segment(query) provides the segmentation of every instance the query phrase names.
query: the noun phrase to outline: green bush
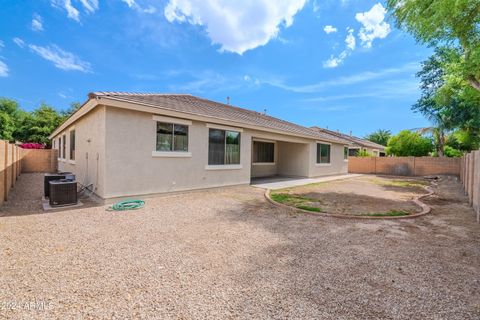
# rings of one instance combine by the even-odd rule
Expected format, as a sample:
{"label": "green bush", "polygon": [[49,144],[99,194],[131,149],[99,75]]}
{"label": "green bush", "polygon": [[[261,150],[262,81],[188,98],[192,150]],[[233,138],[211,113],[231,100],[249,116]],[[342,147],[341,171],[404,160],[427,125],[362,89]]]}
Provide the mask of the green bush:
{"label": "green bush", "polygon": [[463,156],[463,152],[457,149],[455,149],[449,146],[445,146],[444,151],[444,155],[447,157],[461,157]]}
{"label": "green bush", "polygon": [[424,137],[418,133],[407,130],[404,130],[389,139],[387,149],[386,147],[387,154],[397,156],[427,156],[433,151],[434,147],[431,139]]}

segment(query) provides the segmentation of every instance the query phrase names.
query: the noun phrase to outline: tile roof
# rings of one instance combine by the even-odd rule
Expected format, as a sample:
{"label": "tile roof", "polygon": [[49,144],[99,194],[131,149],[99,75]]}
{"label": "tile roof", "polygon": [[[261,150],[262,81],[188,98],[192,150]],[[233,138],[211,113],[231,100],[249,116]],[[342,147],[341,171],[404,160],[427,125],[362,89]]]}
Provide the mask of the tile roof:
{"label": "tile roof", "polygon": [[326,129],[315,126],[311,128],[317,131],[325,133],[332,135],[334,135],[340,138],[350,141],[352,144],[363,147],[376,148],[374,149],[384,150],[385,146],[375,143],[371,141],[354,136],[349,135],[339,132]]}
{"label": "tile roof", "polygon": [[103,97],[126,102],[151,106],[161,109],[174,111],[217,119],[232,121],[237,123],[258,126],[268,131],[268,129],[277,130],[289,134],[315,139],[344,144],[350,144],[349,141],[335,135],[325,132],[321,132],[254,111],[212,101],[186,94],[169,94],[147,93],[104,92],[94,92],[89,94],[89,98]]}

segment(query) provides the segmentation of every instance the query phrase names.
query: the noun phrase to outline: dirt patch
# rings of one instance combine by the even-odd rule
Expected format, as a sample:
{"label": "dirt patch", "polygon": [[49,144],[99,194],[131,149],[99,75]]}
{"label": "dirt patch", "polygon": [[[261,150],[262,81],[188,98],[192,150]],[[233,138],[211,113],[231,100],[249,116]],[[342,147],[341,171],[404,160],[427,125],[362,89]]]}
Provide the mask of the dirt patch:
{"label": "dirt patch", "polygon": [[303,186],[273,191],[272,196],[273,200],[281,200],[279,202],[302,209],[333,214],[387,216],[409,215],[421,212],[421,208],[411,201],[413,198],[427,193],[424,187],[431,183],[422,178],[414,179],[408,178],[408,179],[374,176],[364,176],[357,178]]}

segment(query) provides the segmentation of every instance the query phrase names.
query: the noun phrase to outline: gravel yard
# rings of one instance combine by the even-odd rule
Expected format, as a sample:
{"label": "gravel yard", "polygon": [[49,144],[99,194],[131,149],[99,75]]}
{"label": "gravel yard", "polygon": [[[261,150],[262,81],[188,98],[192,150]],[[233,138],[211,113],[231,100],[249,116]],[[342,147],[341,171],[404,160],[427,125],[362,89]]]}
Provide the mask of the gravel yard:
{"label": "gravel yard", "polygon": [[480,229],[455,177],[442,178],[437,188],[437,195],[426,199],[433,209],[432,213],[416,219],[398,220],[349,220],[294,213],[273,206],[264,199],[262,190],[246,186],[148,198],[145,209],[129,212],[109,212],[102,205],[42,214],[40,203],[42,176],[38,174],[24,174],[20,178],[7,205],[0,212],[0,318],[122,318],[229,319],[480,319]]}

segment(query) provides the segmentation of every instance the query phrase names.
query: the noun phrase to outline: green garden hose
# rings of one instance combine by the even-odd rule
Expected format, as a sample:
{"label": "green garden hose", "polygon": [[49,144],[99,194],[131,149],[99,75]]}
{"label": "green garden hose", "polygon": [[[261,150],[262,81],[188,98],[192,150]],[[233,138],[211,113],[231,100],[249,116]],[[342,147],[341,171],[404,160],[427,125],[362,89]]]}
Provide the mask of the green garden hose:
{"label": "green garden hose", "polygon": [[113,211],[118,211],[133,210],[143,208],[145,203],[143,200],[127,200],[125,201],[117,202],[107,209]]}

